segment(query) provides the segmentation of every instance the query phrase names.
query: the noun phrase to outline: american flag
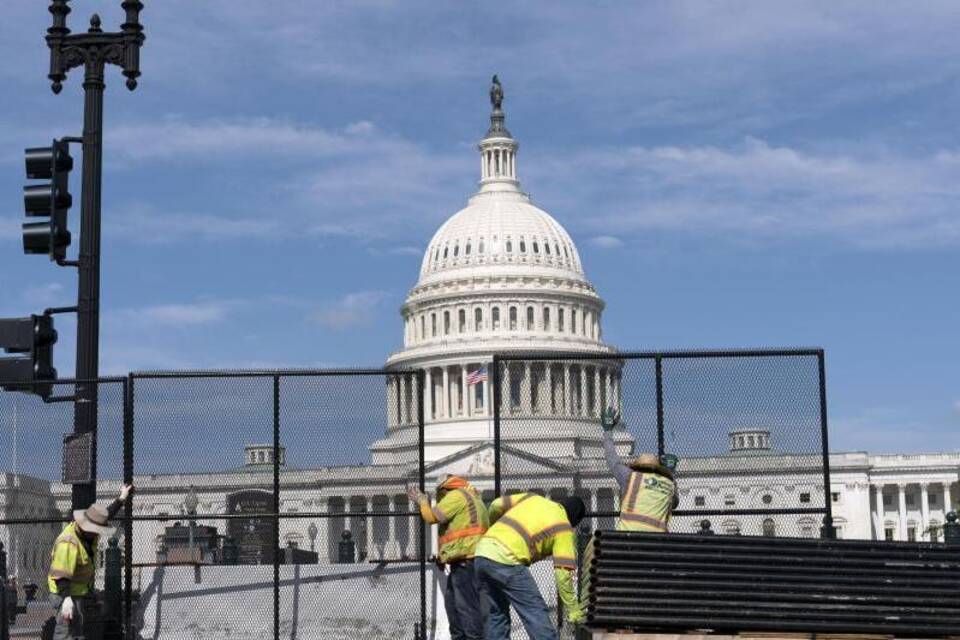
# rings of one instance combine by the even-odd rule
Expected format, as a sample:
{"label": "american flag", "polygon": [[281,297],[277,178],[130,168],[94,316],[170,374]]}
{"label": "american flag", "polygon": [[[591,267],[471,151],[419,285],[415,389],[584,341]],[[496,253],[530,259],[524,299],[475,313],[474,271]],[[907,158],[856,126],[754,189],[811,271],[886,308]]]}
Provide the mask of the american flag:
{"label": "american flag", "polygon": [[486,367],[481,367],[472,372],[468,373],[467,380],[468,385],[474,385],[488,380]]}

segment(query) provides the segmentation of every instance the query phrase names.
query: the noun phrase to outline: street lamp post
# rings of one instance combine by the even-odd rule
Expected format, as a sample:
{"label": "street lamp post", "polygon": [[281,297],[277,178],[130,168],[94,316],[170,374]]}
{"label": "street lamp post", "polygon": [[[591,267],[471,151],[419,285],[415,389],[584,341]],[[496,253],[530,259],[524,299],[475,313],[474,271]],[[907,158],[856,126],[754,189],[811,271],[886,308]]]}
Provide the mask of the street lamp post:
{"label": "street lamp post", "polygon": [[315,541],[318,535],[318,529],[317,525],[313,522],[311,522],[308,527],[307,531],[308,537],[310,541],[310,551],[313,552],[315,551]]}
{"label": "street lamp post", "polygon": [[[66,25],[66,19],[71,10],[67,0],[51,0],[52,26],[48,29],[46,39],[50,52],[50,70],[48,75],[54,93],[59,94],[68,71],[83,64],[84,70],[84,94],[83,156],[80,247],[78,263],[64,263],[78,267],[77,337],[76,378],[84,382],[77,384],[74,414],[74,433],[90,433],[96,443],[98,390],[94,381],[99,375],[99,296],[103,102],[105,65],[112,64],[121,67],[128,89],[135,90],[140,73],[139,52],[145,37],[138,16],[144,5],[138,0],[122,0],[121,5],[126,17],[120,32],[106,33],[102,31],[100,18],[96,13],[91,17],[89,31],[72,35]],[[90,483],[72,486],[72,509],[84,509],[96,500],[96,448],[94,444]]]}

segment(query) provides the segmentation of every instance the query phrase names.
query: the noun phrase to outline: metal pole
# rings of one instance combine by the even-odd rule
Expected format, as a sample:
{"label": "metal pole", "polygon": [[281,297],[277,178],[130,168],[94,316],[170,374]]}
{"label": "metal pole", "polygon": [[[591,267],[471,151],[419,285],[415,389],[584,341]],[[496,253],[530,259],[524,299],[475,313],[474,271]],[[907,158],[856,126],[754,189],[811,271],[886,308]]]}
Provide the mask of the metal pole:
{"label": "metal pole", "polygon": [[500,497],[502,490],[501,455],[501,415],[500,368],[501,361],[498,355],[493,355],[491,378],[492,392],[494,461],[494,487],[495,497]]}
{"label": "metal pole", "polygon": [[819,380],[819,389],[822,459],[825,507],[825,514],[821,531],[821,538],[836,538],[836,530],[833,525],[830,468],[826,390],[825,373],[825,353],[821,350],[817,356]]}
{"label": "metal pole", "polygon": [[[132,570],[133,548],[133,526],[132,515],[133,511],[132,498],[124,502],[124,554],[123,563],[124,567],[123,622],[125,633],[125,638],[132,639],[134,635],[132,621]],[[134,475],[134,377],[130,374],[124,383],[124,423],[123,446],[123,478],[125,484],[132,484]]]}
{"label": "metal pole", "polygon": [[0,640],[9,640],[9,627],[7,595],[7,554],[1,541],[0,544]]}
{"label": "metal pole", "polygon": [[655,360],[656,398],[658,456],[662,456],[665,451],[664,407],[663,388],[662,358],[656,355]]}
{"label": "metal pole", "polygon": [[273,556],[274,636],[275,640],[280,640],[280,556],[279,552],[280,546],[280,522],[279,518],[280,498],[280,453],[281,449],[280,418],[280,389],[281,377],[278,375],[273,377],[273,406],[274,412],[273,419],[273,475],[274,513],[273,542],[274,549]]}
{"label": "metal pole", "polygon": [[[81,210],[81,230],[79,260],[76,362],[76,379],[95,380],[99,374],[99,288],[101,229],[102,136],[103,116],[104,64],[101,58],[85,64],[82,191]],[[96,501],[96,452],[98,389],[96,383],[77,384],[74,417],[74,433],[92,432],[93,436],[91,483],[72,486],[72,509],[83,509]]]}
{"label": "metal pole", "polygon": [[[427,566],[426,562],[427,548],[426,544],[427,530],[425,521],[416,515],[419,522],[420,550],[420,570],[421,574],[420,589],[420,611],[419,640],[424,640],[427,635]],[[419,488],[421,492],[426,492],[425,474],[426,470],[425,457],[425,396],[422,392],[418,407],[418,418],[419,460],[418,468],[419,480]],[[425,390],[426,378],[425,371],[421,370],[417,372],[419,380],[419,387],[421,391]]]}

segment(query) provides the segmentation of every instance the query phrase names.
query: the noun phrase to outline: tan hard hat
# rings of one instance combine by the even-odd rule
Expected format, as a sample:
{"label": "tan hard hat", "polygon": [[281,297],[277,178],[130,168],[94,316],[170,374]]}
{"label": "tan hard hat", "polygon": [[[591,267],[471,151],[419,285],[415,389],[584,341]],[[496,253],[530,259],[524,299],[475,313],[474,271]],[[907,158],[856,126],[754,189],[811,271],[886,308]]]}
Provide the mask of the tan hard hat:
{"label": "tan hard hat", "polygon": [[659,459],[655,454],[649,453],[643,453],[627,465],[635,471],[652,471],[661,475],[671,478],[673,477],[673,472],[662,464],[660,463]]}

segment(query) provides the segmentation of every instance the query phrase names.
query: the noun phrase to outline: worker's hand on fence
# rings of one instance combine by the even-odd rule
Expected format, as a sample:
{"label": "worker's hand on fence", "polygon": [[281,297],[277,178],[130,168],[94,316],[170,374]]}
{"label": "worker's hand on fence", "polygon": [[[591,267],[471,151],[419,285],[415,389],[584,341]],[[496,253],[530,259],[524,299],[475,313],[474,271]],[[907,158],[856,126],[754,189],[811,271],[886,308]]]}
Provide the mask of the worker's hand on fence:
{"label": "worker's hand on fence", "polygon": [[410,500],[414,502],[419,502],[421,498],[427,497],[416,487],[412,485],[407,485],[407,494]]}
{"label": "worker's hand on fence", "polygon": [[125,484],[121,486],[118,496],[118,499],[122,502],[126,501],[131,493],[134,489],[133,485],[129,484]]}
{"label": "worker's hand on fence", "polygon": [[610,407],[603,411],[601,418],[601,423],[604,430],[607,431],[613,430],[619,423],[620,419],[620,413],[611,407]]}
{"label": "worker's hand on fence", "polygon": [[581,624],[586,621],[586,614],[582,609],[578,608],[577,609],[569,611],[567,617],[567,621],[572,624]]}
{"label": "worker's hand on fence", "polygon": [[60,608],[60,616],[64,621],[69,622],[73,619],[74,615],[74,603],[71,597],[67,596],[63,601]]}

